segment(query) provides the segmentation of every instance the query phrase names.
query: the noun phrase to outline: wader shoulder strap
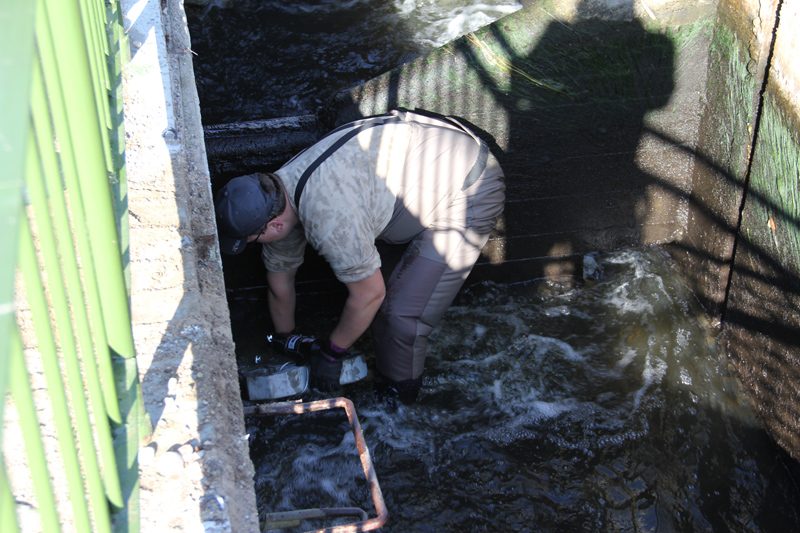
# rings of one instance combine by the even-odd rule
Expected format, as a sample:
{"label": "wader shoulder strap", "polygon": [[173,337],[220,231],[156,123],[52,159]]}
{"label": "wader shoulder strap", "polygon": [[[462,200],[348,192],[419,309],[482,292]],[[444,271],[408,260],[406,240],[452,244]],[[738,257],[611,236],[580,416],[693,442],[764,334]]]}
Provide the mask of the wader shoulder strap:
{"label": "wader shoulder strap", "polygon": [[465,190],[475,182],[485,169],[490,151],[488,145],[481,140],[471,129],[463,125],[460,121],[453,117],[442,115],[428,111],[419,110],[411,111],[401,108],[397,112],[405,121],[412,121],[425,124],[433,124],[437,123],[444,124],[448,127],[462,131],[474,139],[477,143],[479,147],[479,153],[473,166],[465,179],[462,190]]}
{"label": "wader shoulder strap", "polygon": [[330,135],[348,127],[352,127],[352,129],[343,135],[329,147],[315,160],[308,166],[301,176],[296,186],[294,198],[296,208],[299,210],[301,196],[306,183],[313,172],[319,167],[321,163],[352,138],[362,132],[373,127],[380,126],[388,123],[401,121],[402,119],[395,115],[384,115],[386,116],[374,117],[341,126],[328,134]]}
{"label": "wader shoulder strap", "polygon": [[328,136],[347,128],[353,128],[338,139],[307,167],[301,176],[296,187],[294,196],[295,206],[299,210],[301,196],[307,181],[313,172],[319,167],[321,163],[352,138],[362,132],[370,128],[390,123],[403,121],[427,124],[444,123],[447,127],[465,132],[477,142],[480,148],[478,156],[475,163],[465,179],[463,189],[467,188],[474,183],[486,167],[489,151],[488,146],[468,128],[452,117],[430,113],[413,112],[404,109],[400,109],[387,114],[371,117],[343,125],[330,132]]}

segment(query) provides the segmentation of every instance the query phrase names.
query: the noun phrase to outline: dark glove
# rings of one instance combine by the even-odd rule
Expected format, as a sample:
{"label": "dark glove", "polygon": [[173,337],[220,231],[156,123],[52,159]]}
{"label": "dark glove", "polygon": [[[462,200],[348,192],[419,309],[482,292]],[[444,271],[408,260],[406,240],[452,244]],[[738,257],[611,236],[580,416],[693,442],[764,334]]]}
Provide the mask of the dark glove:
{"label": "dark glove", "polygon": [[266,339],[267,343],[277,352],[286,355],[300,356],[304,358],[309,356],[312,350],[312,346],[319,342],[314,336],[307,336],[300,334],[279,334],[267,334]]}
{"label": "dark glove", "polygon": [[339,389],[342,369],[342,360],[351,354],[346,350],[338,350],[331,343],[329,339],[321,341],[317,341],[312,344],[309,354],[311,385],[320,390],[329,392]]}

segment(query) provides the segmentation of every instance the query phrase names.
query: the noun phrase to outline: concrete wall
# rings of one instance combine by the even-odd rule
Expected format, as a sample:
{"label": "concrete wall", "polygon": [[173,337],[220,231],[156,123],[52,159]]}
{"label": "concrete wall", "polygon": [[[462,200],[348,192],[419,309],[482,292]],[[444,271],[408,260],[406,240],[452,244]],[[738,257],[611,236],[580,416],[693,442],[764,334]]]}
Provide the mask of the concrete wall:
{"label": "concrete wall", "polygon": [[508,279],[538,277],[567,278],[576,272],[582,252],[673,241],[682,237],[687,224],[691,174],[704,102],[708,42],[712,32],[713,2],[536,1],[518,12],[347,92],[332,106],[330,125],[400,106],[410,108],[418,107],[465,118],[493,145],[506,174],[508,189],[504,220],[487,248],[486,267],[476,268],[473,280],[485,277]]}
{"label": "concrete wall", "polygon": [[727,143],[726,131],[748,131],[751,143],[743,143],[738,155],[735,182],[747,184],[735,241],[733,266],[723,317],[727,347],[733,364],[764,424],[779,443],[800,460],[800,299],[800,133],[800,112],[798,48],[800,25],[800,0],[760,2],[721,1],[719,32],[727,58],[738,58],[741,76],[730,78],[728,90],[756,101],[753,115],[748,116],[733,112],[725,130],[708,132],[706,142]]}
{"label": "concrete wall", "polygon": [[249,456],[214,219],[208,172],[185,18],[180,0],[122,0],[131,58],[124,72],[124,102],[130,229],[131,299],[136,348],[145,405],[154,429],[139,452],[142,531],[258,532],[252,466]]}

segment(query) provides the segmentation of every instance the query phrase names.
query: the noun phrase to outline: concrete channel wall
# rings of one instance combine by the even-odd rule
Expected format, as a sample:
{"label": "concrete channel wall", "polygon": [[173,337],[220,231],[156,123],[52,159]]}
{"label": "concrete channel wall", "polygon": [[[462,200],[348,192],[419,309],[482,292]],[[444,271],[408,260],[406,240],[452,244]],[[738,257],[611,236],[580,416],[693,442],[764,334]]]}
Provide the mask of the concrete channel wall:
{"label": "concrete channel wall", "polygon": [[124,101],[130,230],[130,265],[134,335],[145,406],[154,430],[139,452],[141,487],[141,531],[255,532],[259,530],[253,482],[253,468],[249,454],[216,233],[210,185],[191,58],[190,41],[180,0],[122,0],[131,58],[124,72]]}
{"label": "concrete channel wall", "polygon": [[798,62],[800,19],[800,1],[721,0],[712,44],[707,99],[695,172],[688,234],[679,244],[696,291],[709,307],[721,310],[728,355],[764,424],[779,444],[800,460],[800,321],[800,95],[800,66]]}
{"label": "concrete channel wall", "polygon": [[[753,151],[748,191],[743,211],[725,316],[729,337],[728,348],[740,377],[750,391],[761,418],[780,444],[800,460],[800,314],[800,91],[800,1],[792,0],[781,3],[780,18],[774,38],[774,47]],[[767,42],[773,35],[768,29],[758,36]]]}

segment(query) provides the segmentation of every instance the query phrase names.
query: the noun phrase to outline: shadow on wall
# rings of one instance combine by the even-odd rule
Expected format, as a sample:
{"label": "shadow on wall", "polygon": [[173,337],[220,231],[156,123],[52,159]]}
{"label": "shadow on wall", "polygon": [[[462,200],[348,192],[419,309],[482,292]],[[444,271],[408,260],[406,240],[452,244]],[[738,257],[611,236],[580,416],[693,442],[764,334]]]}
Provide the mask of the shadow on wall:
{"label": "shadow on wall", "polygon": [[[550,22],[532,53],[516,59],[511,66],[510,89],[503,100],[509,116],[509,136],[504,165],[521,178],[507,212],[507,254],[510,259],[529,257],[565,258],[586,250],[619,248],[630,243],[643,242],[647,225],[676,224],[672,213],[657,213],[651,203],[650,189],[661,181],[636,160],[642,144],[643,126],[647,112],[664,106],[673,92],[673,44],[660,35],[647,32],[637,20],[627,22],[587,20],[568,25],[558,22]],[[573,261],[545,260],[542,275],[552,279],[579,274]],[[671,228],[655,241],[661,241],[676,230]],[[495,26],[492,33],[502,43],[502,35]]]}
{"label": "shadow on wall", "polygon": [[573,24],[559,20],[539,6],[532,6],[465,37],[421,59],[397,69],[341,96],[332,120],[336,124],[396,107],[421,108],[456,116],[471,124],[493,146],[506,174],[508,190],[504,222],[486,252],[492,268],[478,270],[472,281],[482,278],[513,280],[546,276],[552,279],[568,279],[578,273],[581,253],[671,240],[682,231],[688,176],[674,176],[675,183],[665,183],[665,167],[676,162],[686,168],[691,155],[670,150],[668,143],[653,136],[644,137],[647,114],[668,104],[675,86],[673,42],[663,35],[647,31],[638,20],[582,20],[583,2]]}

